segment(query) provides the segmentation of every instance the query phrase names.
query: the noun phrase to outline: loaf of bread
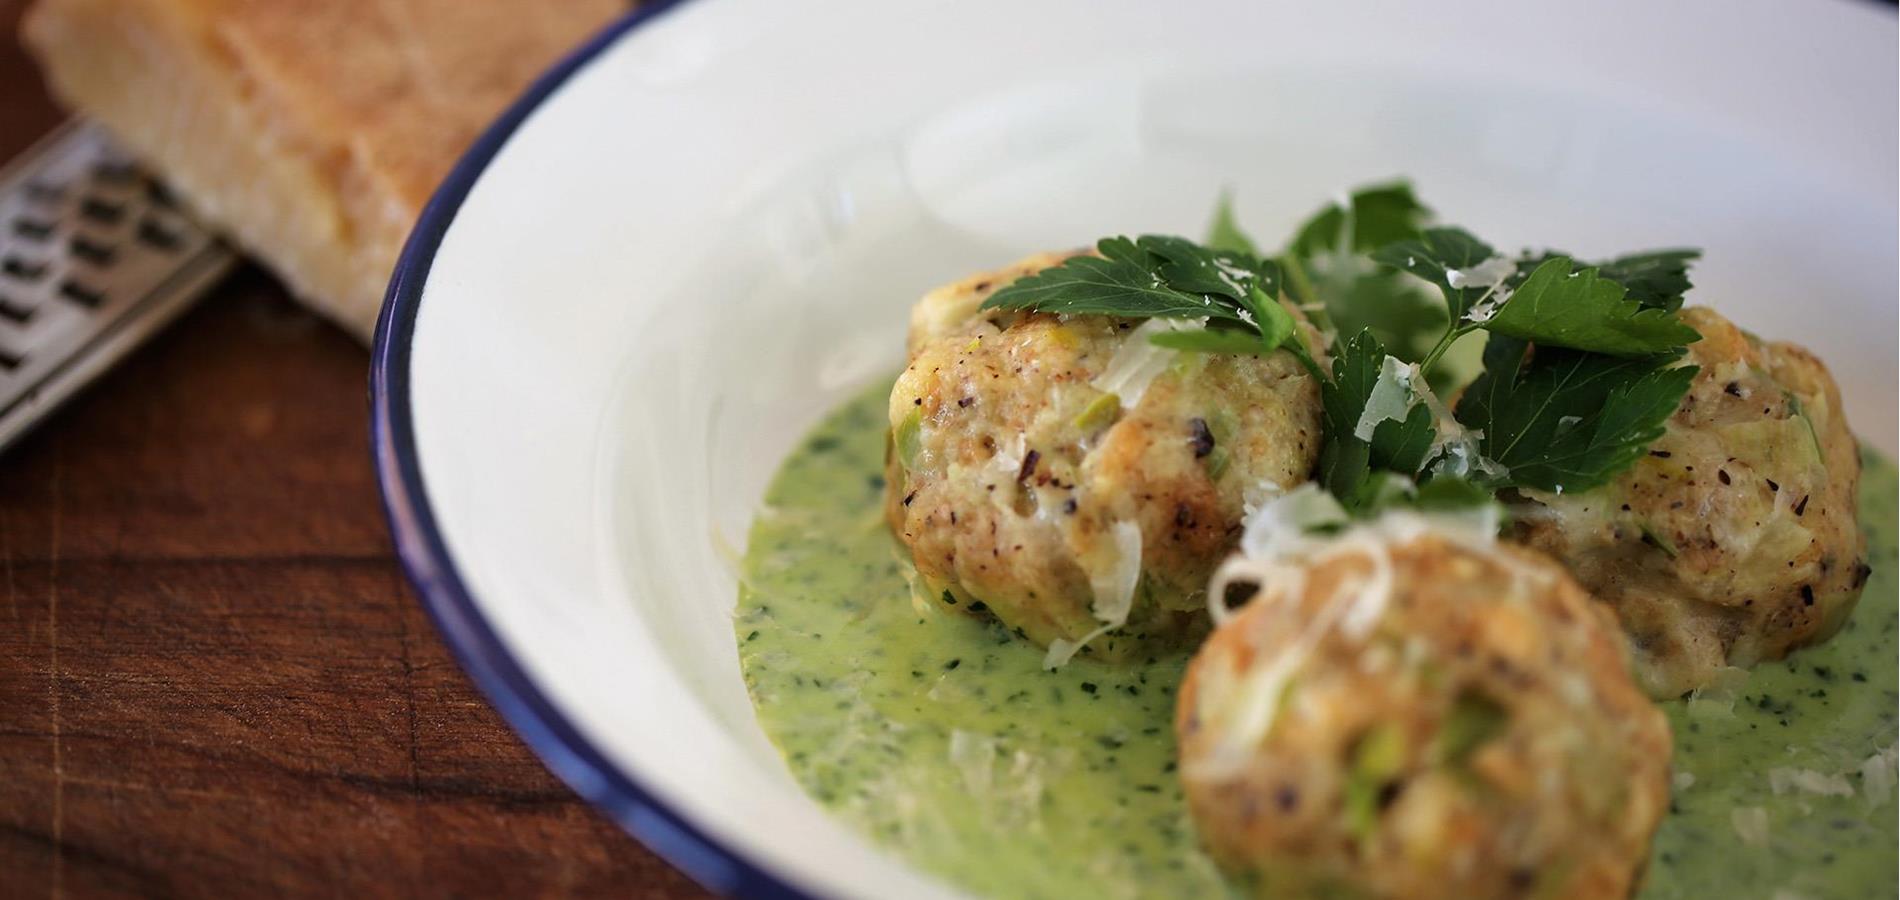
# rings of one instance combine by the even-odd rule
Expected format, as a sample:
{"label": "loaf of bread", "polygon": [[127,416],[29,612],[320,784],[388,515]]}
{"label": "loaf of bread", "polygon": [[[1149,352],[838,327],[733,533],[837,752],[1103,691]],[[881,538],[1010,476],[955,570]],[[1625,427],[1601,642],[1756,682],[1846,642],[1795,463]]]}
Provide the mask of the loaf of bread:
{"label": "loaf of bread", "polygon": [[128,149],[143,159],[198,215],[276,272],[296,295],[366,340],[371,332],[401,244],[434,188],[482,129],[545,68],[628,6],[620,0],[39,0],[24,22],[24,38],[61,102],[104,124]]}

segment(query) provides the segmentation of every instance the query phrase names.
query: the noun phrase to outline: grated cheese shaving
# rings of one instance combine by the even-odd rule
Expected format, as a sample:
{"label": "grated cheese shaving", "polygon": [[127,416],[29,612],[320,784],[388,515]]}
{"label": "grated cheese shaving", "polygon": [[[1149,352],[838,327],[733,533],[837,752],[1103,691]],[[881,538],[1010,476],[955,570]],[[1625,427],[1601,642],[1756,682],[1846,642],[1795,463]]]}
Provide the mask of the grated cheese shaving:
{"label": "grated cheese shaving", "polygon": [[1417,373],[1417,365],[1403,362],[1392,356],[1386,356],[1361,415],[1354,428],[1354,436],[1361,440],[1370,440],[1378,426],[1388,420],[1403,422],[1420,400],[1411,387]]}
{"label": "grated cheese shaving", "polygon": [[[1244,294],[1250,285],[1253,274],[1222,259],[1216,257],[1213,261],[1222,282],[1234,292]],[[1242,316],[1247,317],[1246,311],[1242,310]]]}
{"label": "grated cheese shaving", "polygon": [[1810,769],[1774,768],[1768,772],[1771,790],[1777,797],[1794,790],[1817,795],[1851,797],[1857,792],[1846,778],[1840,775],[1831,775]]}
{"label": "grated cheese shaving", "polygon": [[1118,521],[1110,528],[1115,555],[1108,565],[1089,573],[1094,598],[1092,612],[1103,624],[1074,642],[1058,638],[1051,642],[1043,662],[1044,668],[1053,670],[1064,665],[1083,647],[1096,638],[1125,624],[1132,608],[1141,573],[1142,559],[1142,535],[1138,524],[1130,521]]}
{"label": "grated cheese shaving", "polygon": [[1513,294],[1509,288],[1498,288],[1489,291],[1473,304],[1463,316],[1463,320],[1476,324],[1482,324],[1492,319]]}
{"label": "grated cheese shaving", "polygon": [[1871,756],[1863,762],[1859,770],[1862,794],[1870,809],[1883,805],[1892,798],[1896,780],[1896,762],[1900,760],[1900,745],[1893,745]]}
{"label": "grated cheese shaving", "polygon": [[1243,523],[1243,534],[1238,548],[1245,556],[1260,560],[1274,560],[1308,540],[1307,533],[1318,528],[1346,525],[1348,518],[1343,508],[1333,496],[1313,482],[1307,482],[1293,491],[1274,496],[1249,513]]}
{"label": "grated cheese shaving", "polygon": [[[1217,738],[1207,756],[1191,762],[1183,774],[1195,779],[1222,780],[1237,774],[1246,764],[1254,747],[1268,734],[1278,711],[1285,688],[1293,675],[1303,667],[1320,640],[1343,614],[1344,605],[1333,603],[1325,606],[1317,616],[1307,622],[1289,646],[1266,663],[1242,674],[1242,681],[1229,708],[1238,711],[1238,719],[1229,727],[1213,730]],[[1281,577],[1261,582],[1263,590],[1304,589],[1304,572],[1288,568],[1294,577]],[[1268,564],[1267,572],[1279,567]]]}
{"label": "grated cheese shaving", "polygon": [[1738,807],[1731,810],[1730,816],[1731,826],[1744,845],[1752,847],[1766,847],[1769,837],[1769,824],[1767,810],[1758,806]]}
{"label": "grated cheese shaving", "polygon": [[[1431,411],[1438,433],[1427,456],[1431,461],[1426,468],[1432,475],[1467,478],[1475,474],[1498,480],[1504,479],[1508,474],[1507,468],[1483,455],[1480,448],[1483,431],[1475,429],[1468,429],[1456,419],[1452,412],[1437,396],[1416,366],[1406,366],[1411,395]],[[1386,374],[1382,368],[1381,379]]]}
{"label": "grated cheese shaving", "polygon": [[1690,692],[1687,703],[1687,712],[1693,718],[1732,718],[1735,702],[1749,676],[1747,669],[1725,666],[1704,686]]}
{"label": "grated cheese shaving", "polygon": [[1020,471],[1027,454],[1027,445],[1026,434],[1017,432],[1013,446],[1006,447],[999,446],[991,461],[991,465],[1006,482],[1014,480]]}
{"label": "grated cheese shaving", "polygon": [[1203,323],[1191,322],[1175,319],[1149,319],[1130,331],[1102,372],[1091,381],[1090,385],[1100,391],[1117,395],[1124,409],[1134,408],[1149,385],[1172,364],[1177,351],[1155,345],[1149,340],[1153,335],[1173,331],[1199,330],[1205,327]]}
{"label": "grated cheese shaving", "polygon": [[1302,523],[1345,523],[1345,514],[1329,494],[1310,483],[1270,501],[1249,515],[1241,543],[1242,552],[1224,562],[1213,578],[1208,591],[1210,612],[1218,624],[1232,616],[1223,603],[1229,586],[1252,583],[1263,597],[1299,596],[1305,590],[1307,569],[1341,557],[1359,557],[1371,564],[1367,572],[1341,583],[1320,605],[1319,612],[1302,624],[1292,642],[1263,664],[1242,673],[1229,707],[1235,720],[1212,732],[1221,736],[1207,757],[1195,762],[1189,777],[1218,780],[1235,774],[1272,729],[1287,683],[1303,668],[1321,640],[1333,629],[1353,640],[1363,640],[1385,613],[1396,584],[1390,549],[1431,531],[1479,552],[1495,551],[1499,511],[1488,505],[1483,513],[1425,514],[1403,510],[1390,511],[1375,521],[1358,524],[1336,537],[1313,536]]}
{"label": "grated cheese shaving", "polygon": [[1517,264],[1512,260],[1502,256],[1493,256],[1465,270],[1447,268],[1445,274],[1448,285],[1454,289],[1477,288],[1496,289],[1517,272]]}
{"label": "grated cheese shaving", "polygon": [[990,794],[993,767],[997,756],[995,738],[958,729],[953,729],[948,744],[948,758],[953,767],[961,773],[966,787],[974,797],[985,797]]}

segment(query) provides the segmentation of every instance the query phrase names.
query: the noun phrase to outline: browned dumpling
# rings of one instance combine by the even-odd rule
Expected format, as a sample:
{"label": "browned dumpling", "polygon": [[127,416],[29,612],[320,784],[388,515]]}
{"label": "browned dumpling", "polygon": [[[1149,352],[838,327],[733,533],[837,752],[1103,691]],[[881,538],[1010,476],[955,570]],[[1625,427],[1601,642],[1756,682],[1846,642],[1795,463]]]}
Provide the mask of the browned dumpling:
{"label": "browned dumpling", "polygon": [[1843,415],[1838,390],[1822,362],[1797,345],[1760,341],[1707,308],[1688,308],[1682,318],[1703,335],[1687,355],[1701,369],[1662,436],[1633,468],[1602,489],[1565,496],[1532,491],[1516,510],[1515,539],[1564,561],[1584,587],[1615,608],[1632,642],[1641,681],[1652,696],[1671,697],[1713,683],[1727,667],[1746,667],[1830,637],[1852,611],[1868,573],[1856,506],[1860,463],[1856,444]]}
{"label": "browned dumpling", "polygon": [[1406,898],[1626,898],[1640,880],[1653,831],[1667,808],[1671,743],[1667,722],[1631,679],[1621,636],[1606,608],[1592,600],[1557,564],[1536,554],[1471,537],[1451,538],[1403,516],[1357,530],[1294,561],[1260,569],[1265,587],[1242,611],[1216,629],[1189,666],[1178,700],[1179,769],[1194,822],[1214,859],[1262,896]]}
{"label": "browned dumpling", "polygon": [[1320,447],[1320,401],[1316,382],[1285,351],[1262,357],[1171,352],[1152,347],[1147,336],[1168,322],[978,310],[983,300],[1008,281],[1061,261],[1062,255],[1043,254],[996,273],[976,276],[930,293],[914,308],[909,364],[892,389],[889,411],[893,437],[887,507],[890,526],[914,559],[926,597],[965,611],[984,608],[1031,640],[1052,647],[1052,665],[1076,649],[1101,658],[1119,658],[1148,638],[1191,632],[1205,619],[1201,597],[1213,568],[1235,546],[1247,491],[1308,480]]}

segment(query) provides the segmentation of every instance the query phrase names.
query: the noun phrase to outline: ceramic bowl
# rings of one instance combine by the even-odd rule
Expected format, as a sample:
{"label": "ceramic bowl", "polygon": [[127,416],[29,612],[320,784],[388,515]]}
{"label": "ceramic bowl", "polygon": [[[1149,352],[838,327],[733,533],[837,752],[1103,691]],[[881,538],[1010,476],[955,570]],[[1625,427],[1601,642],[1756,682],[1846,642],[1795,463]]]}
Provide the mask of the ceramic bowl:
{"label": "ceramic bowl", "polygon": [[739,675],[732,625],[734,559],[768,478],[803,430],[838,401],[899,368],[906,309],[929,286],[1045,248],[1074,246],[1115,231],[1199,232],[1224,187],[1255,234],[1276,235],[1346,186],[1403,174],[1449,219],[1489,235],[1530,235],[1587,256],[1685,242],[1705,248],[1695,295],[1758,332],[1805,342],[1833,364],[1861,435],[1890,453],[1895,448],[1896,150],[1893,15],[1875,5],[1835,2],[1306,4],[825,0],[697,0],[650,6],[618,23],[552,70],[471,149],[425,212],[395,274],[377,338],[373,377],[375,449],[395,537],[411,578],[471,676],[554,771],[648,845],[715,890],[755,895],[934,898],[955,891],[879,851],[806,798],[758,727]]}

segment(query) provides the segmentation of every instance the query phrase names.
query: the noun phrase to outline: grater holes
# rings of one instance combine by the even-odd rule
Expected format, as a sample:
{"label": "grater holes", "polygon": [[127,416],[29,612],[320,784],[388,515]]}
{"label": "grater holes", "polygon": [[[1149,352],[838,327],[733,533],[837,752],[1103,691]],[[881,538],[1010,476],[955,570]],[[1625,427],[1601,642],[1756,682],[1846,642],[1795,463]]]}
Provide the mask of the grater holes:
{"label": "grater holes", "polygon": [[88,287],[73,279],[69,278],[62,281],[59,288],[59,295],[64,298],[89,309],[98,309],[106,300],[105,292]]}
{"label": "grater holes", "polygon": [[35,308],[19,304],[4,296],[0,296],[0,319],[17,326],[23,326],[29,323],[35,315]]}
{"label": "grater holes", "polygon": [[132,163],[123,161],[101,161],[93,166],[92,172],[96,180],[102,183],[118,186],[128,186],[136,183],[139,177],[138,169]]}
{"label": "grater holes", "polygon": [[[112,143],[101,127],[79,118],[7,163],[0,190],[0,453],[19,434],[137,345],[204,291],[236,261],[232,252],[195,221],[182,194],[174,211],[155,198],[150,176]],[[157,223],[141,241],[138,226],[149,217]]]}
{"label": "grater holes", "polygon": [[60,186],[43,182],[33,181],[27,183],[24,188],[25,195],[32,202],[43,204],[57,204],[63,197],[64,192]]}
{"label": "grater holes", "polygon": [[166,226],[156,218],[148,216],[142,219],[137,228],[136,236],[139,241],[156,249],[167,252],[175,252],[183,245],[183,237],[180,231]]}
{"label": "grater holes", "polygon": [[70,253],[75,257],[93,266],[102,267],[110,265],[118,252],[115,244],[90,239],[82,235],[74,235],[69,244]]}
{"label": "grater holes", "polygon": [[155,180],[146,180],[145,185],[147,198],[152,205],[166,209],[176,209],[178,204],[173,194],[162,184]]}
{"label": "grater holes", "polygon": [[55,228],[54,223],[35,219],[21,217],[15,219],[12,224],[12,230],[15,235],[26,240],[37,241],[44,241],[50,238]]}
{"label": "grater holes", "polygon": [[121,202],[116,202],[95,196],[88,196],[82,199],[79,209],[79,214],[85,218],[104,225],[117,224],[124,216],[127,206]]}
{"label": "grater holes", "polygon": [[44,262],[35,262],[16,256],[8,255],[0,264],[0,271],[15,279],[28,282],[37,281],[45,275],[49,266]]}

